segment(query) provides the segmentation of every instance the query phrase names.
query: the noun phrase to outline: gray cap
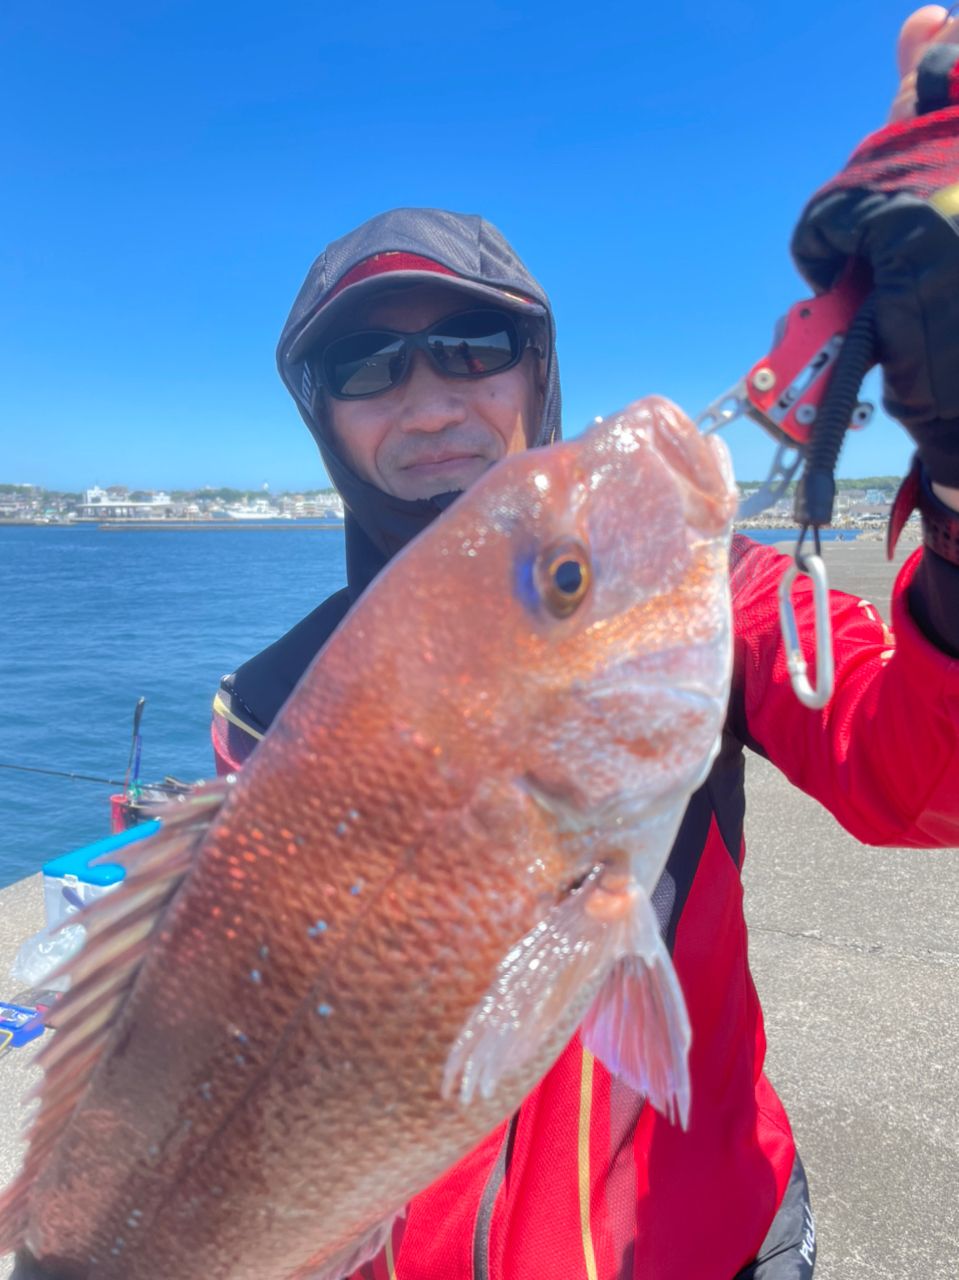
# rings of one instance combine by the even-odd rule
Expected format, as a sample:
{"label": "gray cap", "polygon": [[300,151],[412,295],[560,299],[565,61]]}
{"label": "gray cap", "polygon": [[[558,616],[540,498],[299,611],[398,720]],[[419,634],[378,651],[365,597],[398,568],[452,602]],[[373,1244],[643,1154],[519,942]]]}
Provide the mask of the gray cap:
{"label": "gray cap", "polygon": [[314,263],[284,328],[277,354],[281,370],[302,360],[359,300],[393,286],[416,284],[446,285],[468,296],[534,316],[548,315],[540,290],[494,227],[475,215],[459,215],[432,209],[397,209],[373,219],[332,244]]}
{"label": "gray cap", "polygon": [[479,299],[499,307],[506,307],[525,314],[545,316],[545,309],[533,300],[516,293],[459,277],[442,266],[427,259],[397,252],[388,252],[375,255],[361,263],[344,277],[322,301],[289,348],[288,359],[295,362],[322,345],[326,337],[334,331],[343,315],[368,296],[382,294],[385,290],[418,284],[436,285],[474,300]]}

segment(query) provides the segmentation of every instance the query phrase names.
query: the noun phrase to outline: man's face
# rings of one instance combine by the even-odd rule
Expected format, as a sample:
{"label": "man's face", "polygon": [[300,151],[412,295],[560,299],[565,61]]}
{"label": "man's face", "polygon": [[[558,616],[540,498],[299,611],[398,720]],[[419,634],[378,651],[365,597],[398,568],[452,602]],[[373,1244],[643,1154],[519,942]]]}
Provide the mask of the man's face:
{"label": "man's face", "polygon": [[[413,352],[412,365],[401,385],[376,396],[354,401],[326,399],[333,431],[341,454],[361,478],[400,499],[418,499],[465,489],[503,455],[524,451],[537,431],[543,403],[542,364],[535,352],[528,350],[518,364],[504,372],[474,379],[444,377],[422,351]],[[419,286],[385,293],[356,308],[341,333],[381,327],[400,332],[417,332],[454,313],[476,305],[457,291],[431,286]]]}

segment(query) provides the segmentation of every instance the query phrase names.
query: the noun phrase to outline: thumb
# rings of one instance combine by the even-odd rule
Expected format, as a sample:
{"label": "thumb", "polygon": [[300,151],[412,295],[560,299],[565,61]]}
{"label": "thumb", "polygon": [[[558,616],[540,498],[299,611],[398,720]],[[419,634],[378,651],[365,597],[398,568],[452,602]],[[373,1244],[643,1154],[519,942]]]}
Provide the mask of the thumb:
{"label": "thumb", "polygon": [[926,46],[933,41],[945,24],[948,16],[946,9],[939,5],[926,5],[912,13],[904,22],[898,39],[897,56],[899,75],[903,77],[916,70]]}

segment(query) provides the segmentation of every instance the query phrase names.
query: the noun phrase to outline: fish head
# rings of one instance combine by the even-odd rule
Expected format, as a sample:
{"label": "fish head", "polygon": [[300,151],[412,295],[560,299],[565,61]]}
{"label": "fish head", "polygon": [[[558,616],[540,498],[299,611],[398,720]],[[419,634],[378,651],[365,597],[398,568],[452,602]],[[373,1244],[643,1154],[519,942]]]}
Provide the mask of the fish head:
{"label": "fish head", "polygon": [[403,553],[391,584],[398,616],[380,632],[403,636],[404,653],[394,655],[397,678],[431,722],[429,733],[444,741],[460,738],[459,752],[478,771],[517,778],[570,834],[621,831],[635,849],[634,827],[647,827],[656,808],[681,792],[683,801],[708,769],[724,717],[731,663],[727,549],[736,500],[728,454],[717,438],[700,436],[684,413],[665,399],[647,398],[593,425],[578,439],[503,459]]}

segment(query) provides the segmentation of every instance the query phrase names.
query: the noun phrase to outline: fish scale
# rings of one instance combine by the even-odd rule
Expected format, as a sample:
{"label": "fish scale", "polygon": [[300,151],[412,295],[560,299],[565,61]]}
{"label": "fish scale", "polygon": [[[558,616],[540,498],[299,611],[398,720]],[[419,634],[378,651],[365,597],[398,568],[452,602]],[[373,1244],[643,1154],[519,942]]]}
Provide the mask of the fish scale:
{"label": "fish scale", "polygon": [[[592,428],[579,440],[503,460],[388,566],[328,643],[243,771],[166,811],[162,833],[123,852],[127,881],[87,914],[88,940],[61,1008],[24,1173],[0,1204],[0,1248],[24,1246],[54,1280],[333,1280],[377,1252],[403,1206],[507,1117],[556,1059],[588,1011],[582,1034],[615,1073],[683,1123],[688,1109],[688,1025],[680,991],[649,902],[689,795],[709,767],[723,719],[730,664],[726,551],[734,499],[725,455],[665,401],[646,401]],[[648,1012],[637,1030],[620,1014],[629,1004]]]}

